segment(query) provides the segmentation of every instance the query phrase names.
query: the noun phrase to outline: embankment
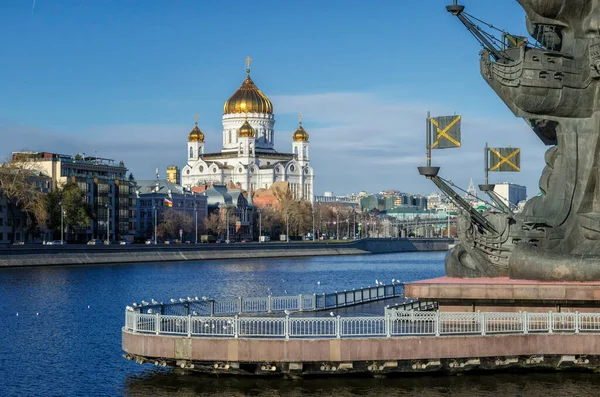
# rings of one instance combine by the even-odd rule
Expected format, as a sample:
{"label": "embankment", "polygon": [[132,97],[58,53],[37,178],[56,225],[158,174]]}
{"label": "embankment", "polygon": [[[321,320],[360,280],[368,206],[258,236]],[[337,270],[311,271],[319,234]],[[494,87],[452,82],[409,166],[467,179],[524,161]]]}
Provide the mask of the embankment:
{"label": "embankment", "polygon": [[17,246],[0,249],[0,268],[63,265],[83,265],[175,261],[194,261],[203,260],[269,258],[338,255],[349,255],[425,251],[445,251],[453,240],[445,239],[383,239],[371,238],[347,242],[297,242],[283,243],[279,242],[261,243],[212,244],[192,245],[163,245],[157,246],[135,245],[92,246],[84,245],[64,246]]}

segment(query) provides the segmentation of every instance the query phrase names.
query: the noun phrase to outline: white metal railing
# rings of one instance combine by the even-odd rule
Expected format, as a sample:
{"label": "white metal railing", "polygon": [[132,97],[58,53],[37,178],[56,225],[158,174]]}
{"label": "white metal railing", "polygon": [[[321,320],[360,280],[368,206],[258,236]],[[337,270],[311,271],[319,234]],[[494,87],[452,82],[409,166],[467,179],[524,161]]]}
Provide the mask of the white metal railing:
{"label": "white metal railing", "polygon": [[133,333],[165,335],[186,335],[191,337],[268,338],[343,338],[366,337],[417,336],[521,334],[534,333],[573,333],[600,332],[600,313],[584,313],[574,312],[564,313],[492,312],[488,313],[480,312],[472,313],[430,312],[394,310],[386,310],[385,315],[380,317],[298,317],[286,315],[285,317],[242,317],[182,316],[138,313],[127,309],[124,329]]}
{"label": "white metal railing", "polygon": [[337,291],[332,293],[273,296],[242,298],[242,297],[218,299],[214,300],[203,297],[173,299],[166,303],[159,303],[153,300],[151,304],[142,300],[142,305],[133,303],[133,310],[144,314],[178,315],[227,316],[246,313],[250,314],[283,312],[290,311],[313,311],[337,308],[395,297],[402,297],[404,292],[404,285],[400,283],[361,288],[345,291]]}

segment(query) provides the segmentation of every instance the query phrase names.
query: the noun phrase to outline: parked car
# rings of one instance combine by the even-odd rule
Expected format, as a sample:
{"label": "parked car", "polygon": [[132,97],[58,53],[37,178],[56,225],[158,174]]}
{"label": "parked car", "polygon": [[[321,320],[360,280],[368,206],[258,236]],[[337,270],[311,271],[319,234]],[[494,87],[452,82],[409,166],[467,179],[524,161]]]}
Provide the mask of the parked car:
{"label": "parked car", "polygon": [[89,241],[88,241],[87,245],[102,245],[104,244],[103,240],[99,239],[93,239]]}
{"label": "parked car", "polygon": [[124,240],[120,240],[119,243],[119,245],[129,245],[130,243],[129,241],[122,239]]}
{"label": "parked car", "polygon": [[67,244],[66,241],[56,240],[52,241],[49,245],[65,245]]}
{"label": "parked car", "polygon": [[147,239],[145,242],[146,245],[154,245],[155,243],[156,242],[152,239]]}

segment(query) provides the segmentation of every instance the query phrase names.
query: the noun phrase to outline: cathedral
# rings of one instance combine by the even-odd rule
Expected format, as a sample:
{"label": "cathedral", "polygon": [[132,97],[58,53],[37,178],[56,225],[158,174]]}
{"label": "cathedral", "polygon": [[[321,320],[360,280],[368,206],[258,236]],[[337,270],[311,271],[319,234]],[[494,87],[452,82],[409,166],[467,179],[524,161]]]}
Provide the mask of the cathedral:
{"label": "cathedral", "polygon": [[267,189],[275,182],[288,182],[290,192],[295,199],[313,201],[313,186],[314,174],[309,162],[309,135],[303,127],[301,115],[298,127],[292,136],[293,140],[291,153],[275,151],[274,110],[271,101],[256,86],[250,76],[250,59],[247,58],[247,75],[239,89],[225,102],[222,120],[223,132],[223,146],[220,152],[208,153],[204,151],[205,137],[198,126],[198,121],[188,136],[187,163],[182,170],[182,185],[188,189],[205,184],[233,184],[248,192],[250,198],[259,189]]}

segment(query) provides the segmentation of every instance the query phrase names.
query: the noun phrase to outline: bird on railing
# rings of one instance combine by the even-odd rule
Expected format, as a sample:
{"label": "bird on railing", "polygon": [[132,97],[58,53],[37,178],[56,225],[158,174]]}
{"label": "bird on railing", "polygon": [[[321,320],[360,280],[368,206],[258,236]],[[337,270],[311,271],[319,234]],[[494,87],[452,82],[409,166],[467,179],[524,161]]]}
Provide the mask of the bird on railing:
{"label": "bird on railing", "polygon": [[215,329],[216,327],[217,326],[213,323],[211,327],[211,329]]}
{"label": "bird on railing", "polygon": [[394,284],[396,280],[393,278],[392,280],[392,284]]}
{"label": "bird on railing", "polygon": [[[126,306],[126,311],[134,311],[133,307],[129,306]],[[18,316],[18,313],[17,314]]]}
{"label": "bird on railing", "polygon": [[317,286],[320,286],[321,282],[319,281],[317,281]]}
{"label": "bird on railing", "polygon": [[153,314],[154,310],[153,312],[153,309],[148,309],[147,312],[149,314]]}
{"label": "bird on railing", "polygon": [[179,300],[182,304],[183,303],[186,301],[184,298],[179,298]]}
{"label": "bird on railing", "polygon": [[133,307],[138,307],[139,305],[135,302],[131,305],[133,305]]}
{"label": "bird on railing", "polygon": [[285,308],[284,313],[287,315],[291,314],[290,313],[290,311],[286,309]]}
{"label": "bird on railing", "polygon": [[231,320],[227,320],[227,324],[233,324],[233,321]]}
{"label": "bird on railing", "polygon": [[152,304],[155,305],[159,303],[154,299],[151,299]]}
{"label": "bird on railing", "polygon": [[333,317],[335,316],[335,313],[334,312],[330,312],[330,316]]}
{"label": "bird on railing", "polygon": [[176,299],[172,298],[170,300],[171,303],[175,303],[178,301]]}
{"label": "bird on railing", "polygon": [[193,300],[193,298],[189,297],[187,297],[187,301],[190,302],[194,301]]}
{"label": "bird on railing", "polygon": [[378,286],[379,285],[379,281],[377,278],[375,281],[375,285]]}
{"label": "bird on railing", "polygon": [[196,301],[199,301],[200,300],[198,296],[194,297],[195,302]]}
{"label": "bird on railing", "polygon": [[143,307],[144,306],[145,306],[149,304],[147,301],[142,300],[141,302]]}
{"label": "bird on railing", "polygon": [[207,301],[205,300],[209,299],[205,296],[203,296],[202,299],[203,301]]}
{"label": "bird on railing", "polygon": [[211,326],[208,324],[203,325],[206,327],[204,328],[208,328]]}

